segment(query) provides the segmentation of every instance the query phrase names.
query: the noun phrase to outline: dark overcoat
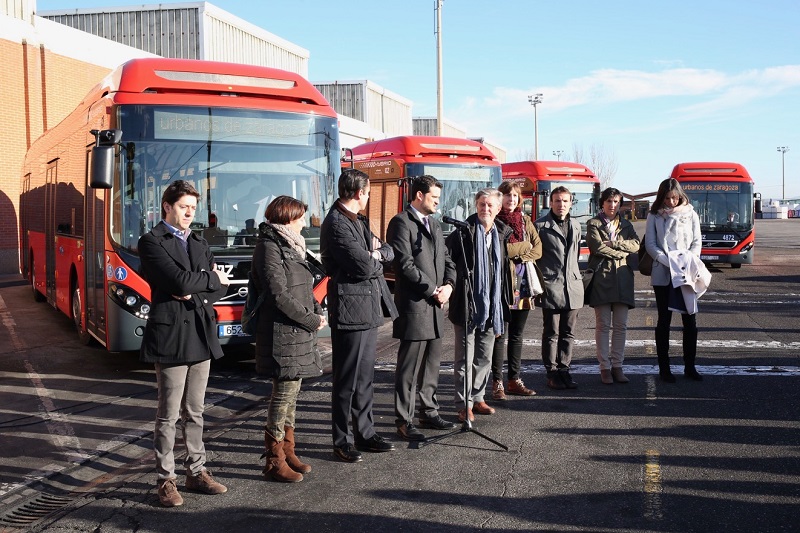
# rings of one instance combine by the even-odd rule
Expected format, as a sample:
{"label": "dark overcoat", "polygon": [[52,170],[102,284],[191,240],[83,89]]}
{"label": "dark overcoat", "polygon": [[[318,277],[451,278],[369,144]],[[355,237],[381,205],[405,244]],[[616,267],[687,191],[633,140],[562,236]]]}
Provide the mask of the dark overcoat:
{"label": "dark overcoat", "polygon": [[[472,287],[464,281],[470,278],[470,273],[474,271],[475,263],[475,237],[477,214],[472,214],[466,221],[468,225],[467,229],[454,231],[446,238],[446,244],[457,270],[458,282],[449,303],[448,317],[452,323],[457,324],[463,327],[466,323],[467,309],[471,311]],[[510,310],[509,306],[512,299],[512,288],[510,280],[510,271],[506,266],[508,261],[507,256],[507,248],[509,239],[513,232],[511,228],[495,218],[494,223],[497,227],[500,244],[500,267],[498,271],[502,274],[502,286],[501,303],[504,321],[508,322],[510,318]]]}
{"label": "dark overcoat", "polygon": [[[329,277],[327,298],[330,324],[332,328],[357,331],[375,328],[383,324],[385,316],[394,320],[398,314],[383,274],[383,264],[372,256],[374,235],[369,228],[368,220],[363,215],[351,213],[337,200],[321,225],[320,242],[322,261],[325,271]],[[384,262],[390,262],[393,258],[392,248],[385,243],[378,249]]]}
{"label": "dark overcoat", "polygon": [[261,227],[259,240],[254,251],[252,268],[257,289],[265,294],[264,301],[259,309],[256,330],[256,369],[258,373],[283,380],[287,380],[317,376],[323,372],[316,344],[316,333],[323,310],[312,294],[314,278],[304,255],[296,250],[267,223]]}
{"label": "dark overcoat", "polygon": [[395,275],[394,301],[400,316],[393,322],[393,338],[411,341],[431,340],[442,336],[444,323],[444,311],[432,298],[435,288],[448,283],[455,289],[456,275],[455,266],[446,247],[441,227],[438,221],[432,217],[428,217],[430,232],[424,225],[410,206],[390,220],[387,230],[387,242],[394,250],[393,270]]}
{"label": "dark overcoat", "polygon": [[629,255],[638,251],[640,240],[633,226],[628,220],[620,219],[620,228],[615,240],[609,245],[605,244],[610,239],[604,223],[596,216],[587,222],[587,235],[586,239],[590,252],[589,262],[587,268],[592,269],[594,273],[589,298],[589,305],[593,307],[604,304],[622,303],[631,308],[635,308],[634,281],[634,273],[628,262]]}
{"label": "dark overcoat", "polygon": [[[188,254],[179,240],[162,221],[139,239],[138,246],[141,262],[141,273],[151,288],[151,310],[147,320],[140,352],[140,359],[145,362],[157,362],[167,364],[196,362],[221,357],[223,353],[219,342],[213,304],[226,294],[227,289],[213,272],[214,258],[205,239],[191,233],[188,238]],[[177,300],[173,296],[191,295],[190,300]]]}

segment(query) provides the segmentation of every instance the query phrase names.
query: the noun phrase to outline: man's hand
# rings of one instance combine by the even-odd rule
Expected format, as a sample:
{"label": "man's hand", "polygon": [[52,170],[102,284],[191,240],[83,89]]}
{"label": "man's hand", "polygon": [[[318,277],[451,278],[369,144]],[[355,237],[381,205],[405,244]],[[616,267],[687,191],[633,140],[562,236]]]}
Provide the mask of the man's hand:
{"label": "man's hand", "polygon": [[320,324],[317,329],[317,330],[321,330],[322,329],[328,325],[328,322],[325,316],[323,315],[318,315],[320,318]]}
{"label": "man's hand", "polygon": [[453,292],[453,288],[450,284],[447,284],[437,287],[432,296],[434,300],[440,307],[444,305],[449,299]]}
{"label": "man's hand", "polygon": [[172,295],[172,296],[174,299],[182,301],[191,299],[191,295],[186,295],[180,296],[176,295]]}
{"label": "man's hand", "polygon": [[231,281],[229,276],[228,275],[228,274],[221,270],[216,269],[212,271],[217,275],[217,276],[221,285],[225,286],[229,285]]}

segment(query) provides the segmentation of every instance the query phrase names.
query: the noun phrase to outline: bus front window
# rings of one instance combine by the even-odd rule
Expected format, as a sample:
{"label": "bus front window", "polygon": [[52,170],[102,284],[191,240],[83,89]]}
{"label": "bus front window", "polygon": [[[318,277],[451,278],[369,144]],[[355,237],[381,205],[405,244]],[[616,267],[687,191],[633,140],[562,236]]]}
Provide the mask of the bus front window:
{"label": "bus front window", "polygon": [[[112,239],[123,248],[135,252],[139,236],[161,221],[161,195],[170,182],[180,179],[190,181],[200,194],[197,214],[191,229],[207,240],[217,254],[255,245],[258,228],[268,204],[277,196],[289,195],[307,204],[305,235],[309,251],[319,251],[319,224],[334,201],[334,180],[339,169],[336,124],[333,118],[272,112],[224,109],[122,106],[119,120],[124,142],[135,146],[121,152],[120,175],[115,188],[112,212]],[[191,132],[175,128],[174,121],[193,125]]]}

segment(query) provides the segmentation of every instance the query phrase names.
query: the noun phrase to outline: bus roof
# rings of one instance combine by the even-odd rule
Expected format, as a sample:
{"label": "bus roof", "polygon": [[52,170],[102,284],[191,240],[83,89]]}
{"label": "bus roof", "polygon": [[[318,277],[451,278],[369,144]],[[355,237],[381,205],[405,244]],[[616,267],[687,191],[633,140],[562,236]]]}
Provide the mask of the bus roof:
{"label": "bus roof", "polygon": [[559,176],[558,177],[584,178],[596,179],[595,175],[592,170],[586,166],[579,163],[560,161],[527,161],[503,163],[502,166],[503,179],[521,178],[530,176],[542,179]]}
{"label": "bus roof", "polygon": [[744,166],[738,163],[726,162],[686,162],[675,165],[670,176],[675,179],[690,179],[694,178],[701,179],[711,178],[740,180],[752,182],[752,179]]}
{"label": "bus roof", "polygon": [[253,101],[236,106],[236,98],[265,99],[272,101],[283,101],[294,106],[301,104],[309,111],[308,106],[316,107],[312,111],[331,116],[336,116],[327,101],[313,85],[298,74],[278,69],[243,64],[183,59],[159,58],[139,58],[123,63],[107,76],[92,93],[98,90],[112,94],[115,100],[121,103],[131,103],[123,95],[168,95],[179,98],[191,95],[204,95],[210,97],[224,96],[232,101],[231,107],[250,107]]}
{"label": "bus roof", "polygon": [[460,159],[465,158],[487,161],[497,161],[495,155],[482,143],[468,139],[447,137],[429,136],[400,136],[364,143],[353,148],[354,160],[361,160],[379,157],[403,157],[436,156],[456,156]]}

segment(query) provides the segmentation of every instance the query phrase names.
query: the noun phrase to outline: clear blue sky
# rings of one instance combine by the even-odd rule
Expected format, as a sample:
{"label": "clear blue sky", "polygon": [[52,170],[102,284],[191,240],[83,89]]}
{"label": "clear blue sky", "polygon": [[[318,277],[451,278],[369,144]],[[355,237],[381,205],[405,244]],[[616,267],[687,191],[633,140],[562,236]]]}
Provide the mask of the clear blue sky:
{"label": "clear blue sky", "polygon": [[[579,146],[586,152],[595,144],[614,156],[618,168],[613,185],[629,193],[650,192],[681,161],[738,161],[748,168],[765,200],[782,196],[781,146],[791,147],[785,155],[786,197],[800,197],[800,3],[796,0],[680,0],[651,2],[638,0],[444,0],[442,29],[445,117],[466,129],[469,136],[482,136],[506,149],[511,162],[534,152],[534,112],[526,96],[541,92],[544,96],[538,107],[539,158],[554,159],[553,150],[564,150],[563,161]],[[434,0],[377,1],[373,0],[319,0],[285,1],[217,0],[210,3],[310,51],[309,74],[311,81],[368,79],[414,102],[413,116],[436,116],[436,66]],[[122,0],[36,0],[39,10],[138,4]]]}

